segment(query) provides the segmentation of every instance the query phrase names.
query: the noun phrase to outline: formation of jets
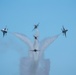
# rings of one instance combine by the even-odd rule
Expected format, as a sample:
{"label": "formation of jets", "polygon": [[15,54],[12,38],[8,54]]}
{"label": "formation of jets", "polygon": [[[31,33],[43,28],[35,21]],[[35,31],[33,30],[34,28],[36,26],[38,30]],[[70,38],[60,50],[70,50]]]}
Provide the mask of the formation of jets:
{"label": "formation of jets", "polygon": [[[7,34],[8,30],[6,27],[2,29],[1,30],[2,34],[3,32],[3,36],[4,38],[5,34]],[[63,25],[62,28],[62,32],[66,38],[66,33],[68,30],[69,29],[65,29]],[[37,29],[39,25],[39,23],[36,25],[34,25],[34,29],[33,30]],[[34,35],[34,39],[37,40],[38,38],[38,36]],[[30,50],[36,52],[40,50],[35,49],[34,50]]]}
{"label": "formation of jets", "polygon": [[8,29],[6,27],[2,29],[1,30],[3,34],[3,38],[5,35],[6,34],[7,34]]}
{"label": "formation of jets", "polygon": [[63,27],[65,26],[62,26],[62,32],[65,36],[66,38],[66,33],[68,30]]}

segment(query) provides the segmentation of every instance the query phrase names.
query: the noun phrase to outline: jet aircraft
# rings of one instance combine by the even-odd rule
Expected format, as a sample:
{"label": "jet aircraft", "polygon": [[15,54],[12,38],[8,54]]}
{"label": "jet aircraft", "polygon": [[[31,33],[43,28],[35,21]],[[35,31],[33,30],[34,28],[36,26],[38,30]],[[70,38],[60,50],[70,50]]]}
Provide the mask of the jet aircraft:
{"label": "jet aircraft", "polygon": [[35,25],[34,24],[34,29],[33,30],[38,28],[39,24],[39,23]]}
{"label": "jet aircraft", "polygon": [[36,52],[41,50],[33,49],[35,50],[31,50],[29,51],[33,51]]}
{"label": "jet aircraft", "polygon": [[37,41],[37,37],[39,36],[34,36],[34,37]]}
{"label": "jet aircraft", "polygon": [[7,34],[8,29],[7,28],[4,28],[0,30],[3,32],[3,36],[4,38],[5,34]]}
{"label": "jet aircraft", "polygon": [[68,30],[64,28],[64,26],[61,27],[63,27],[62,31],[62,32],[65,36],[66,38],[66,33]]}

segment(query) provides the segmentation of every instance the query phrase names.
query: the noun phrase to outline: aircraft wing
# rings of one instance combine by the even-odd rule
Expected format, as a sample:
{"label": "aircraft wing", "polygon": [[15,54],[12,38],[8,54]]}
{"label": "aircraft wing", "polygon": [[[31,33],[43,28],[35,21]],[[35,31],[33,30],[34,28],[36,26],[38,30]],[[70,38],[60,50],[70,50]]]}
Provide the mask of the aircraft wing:
{"label": "aircraft wing", "polygon": [[1,29],[2,33],[4,30],[5,29]]}
{"label": "aircraft wing", "polygon": [[3,38],[5,34],[5,33],[4,31],[3,34]]}

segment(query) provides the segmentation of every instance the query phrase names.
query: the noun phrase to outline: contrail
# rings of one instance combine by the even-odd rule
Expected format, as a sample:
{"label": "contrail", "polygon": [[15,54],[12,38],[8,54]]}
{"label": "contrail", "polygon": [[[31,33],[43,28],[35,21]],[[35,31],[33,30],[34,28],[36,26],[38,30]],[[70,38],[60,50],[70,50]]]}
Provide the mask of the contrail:
{"label": "contrail", "polygon": [[[49,37],[45,39],[40,42],[37,40],[34,41],[34,44],[32,43],[30,39],[26,36],[22,34],[18,33],[13,33],[14,35],[20,39],[26,44],[28,45],[29,49],[29,53],[29,57],[27,57],[21,58],[21,59],[20,63],[21,61],[20,66],[20,75],[49,75],[50,67],[50,60],[48,59],[44,59],[44,57],[43,57],[45,49],[57,39],[60,34],[56,35],[52,37]],[[37,52],[39,53],[36,52],[36,53],[32,51],[30,51],[31,50],[35,49],[34,48],[41,50]]]}
{"label": "contrail", "polygon": [[57,39],[60,35],[59,33],[58,35],[54,35],[56,36],[46,38],[40,42],[39,50],[40,49],[41,50],[40,55],[40,59],[43,54],[45,49]]}

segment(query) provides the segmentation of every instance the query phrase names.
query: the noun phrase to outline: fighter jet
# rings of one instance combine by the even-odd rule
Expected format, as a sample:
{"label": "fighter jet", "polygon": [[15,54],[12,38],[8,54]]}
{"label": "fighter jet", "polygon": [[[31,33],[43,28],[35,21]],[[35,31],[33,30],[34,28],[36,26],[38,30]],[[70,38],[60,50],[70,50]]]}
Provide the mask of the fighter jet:
{"label": "fighter jet", "polygon": [[33,30],[38,28],[39,24],[39,23],[35,25],[34,24],[34,29]]}
{"label": "fighter jet", "polygon": [[62,31],[62,32],[65,36],[66,38],[66,33],[68,30],[64,28],[64,26],[61,27],[63,27]]}
{"label": "fighter jet", "polygon": [[37,37],[39,36],[35,36],[34,34],[34,37],[37,41]]}
{"label": "fighter jet", "polygon": [[31,50],[29,51],[33,51],[36,52],[41,50],[33,49],[35,50]]}
{"label": "fighter jet", "polygon": [[8,29],[6,28],[0,30],[3,32],[3,36],[4,38],[5,34],[7,34]]}

